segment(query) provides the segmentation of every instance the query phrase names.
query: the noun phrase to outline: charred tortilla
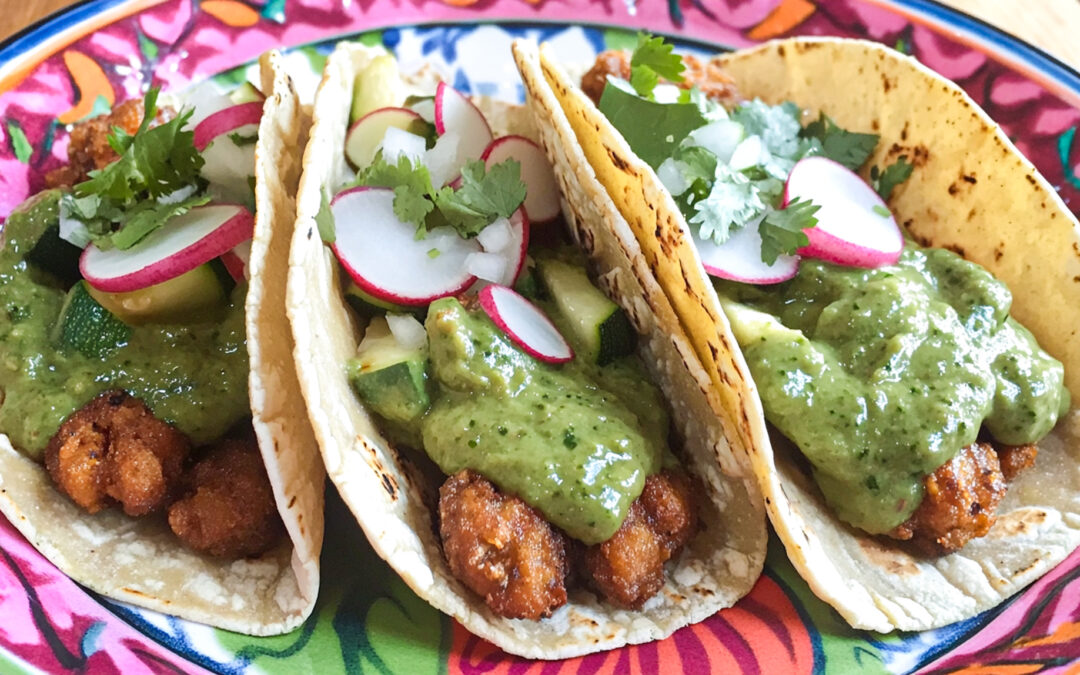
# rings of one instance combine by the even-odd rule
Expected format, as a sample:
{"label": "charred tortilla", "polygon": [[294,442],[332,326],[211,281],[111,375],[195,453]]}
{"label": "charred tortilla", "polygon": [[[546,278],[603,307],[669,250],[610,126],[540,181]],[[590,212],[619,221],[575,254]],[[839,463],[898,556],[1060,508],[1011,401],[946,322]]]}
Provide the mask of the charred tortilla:
{"label": "charred tortilla", "polygon": [[246,322],[250,367],[250,392],[235,392],[239,396],[250,396],[253,427],[288,537],[280,546],[258,558],[233,560],[205,557],[183,547],[163,519],[130,519],[115,508],[90,516],[58,493],[43,467],[15,450],[6,436],[0,435],[0,510],[40,552],[75,580],[104,596],[229,630],[255,635],[283,634],[299,625],[313,610],[319,583],[318,559],[323,535],[323,490],[324,474],[302,401],[297,392],[284,310],[285,267],[294,211],[292,198],[299,176],[298,148],[305,142],[308,121],[276,52],[262,57],[262,87],[267,95],[256,151],[256,222],[250,262],[252,277],[246,301]]}
{"label": "charred tortilla", "polygon": [[[1077,414],[1075,407],[1040,444],[1038,462],[1011,486],[990,532],[955,553],[937,558],[914,557],[886,540],[870,536],[841,523],[824,504],[819,491],[798,468],[791,447],[770,442],[760,400],[711,283],[700,262],[681,212],[653,173],[548,53],[541,53],[538,72],[559,103],[581,149],[606,192],[605,203],[614,206],[637,237],[650,270],[667,293],[730,418],[747,422],[737,428],[764,496],[770,518],[794,565],[818,595],[835,607],[852,626],[882,631],[927,629],[964,619],[997,605],[1063,560],[1080,542],[1080,472],[1069,469],[1078,465]],[[1045,180],[962,90],[906,56],[877,43],[826,38],[782,40],[714,59],[734,79],[742,95],[774,104],[789,100],[813,113],[825,112],[846,130],[881,134],[881,142],[866,166],[885,163],[904,153],[919,160],[911,180],[896,189],[889,205],[911,235],[923,245],[950,248],[985,267],[1012,288],[1014,316],[1031,330],[1042,346],[1065,365],[1066,385],[1075,397],[1080,391],[1080,340],[1072,329],[1080,288],[1073,279],[1080,266],[1080,233],[1075,219]]]}
{"label": "charred tortilla", "polygon": [[[761,500],[751,478],[737,476],[740,467],[705,395],[710,389],[663,293],[643,265],[634,240],[627,231],[618,236],[601,224],[616,213],[599,201],[568,200],[575,236],[599,268],[605,289],[627,312],[641,336],[647,362],[673,408],[673,417],[685,447],[685,464],[706,487],[700,515],[705,526],[668,570],[666,585],[638,612],[617,611],[583,588],[570,593],[570,602],[542,621],[509,620],[496,615],[451,574],[442,552],[429,505],[441,479],[419,473],[406,455],[387,442],[351,388],[343,364],[355,354],[361,334],[345,306],[338,264],[322,241],[315,221],[325,192],[341,184],[348,171],[342,150],[355,77],[381,50],[344,45],[329,59],[315,107],[315,120],[299,194],[297,222],[291,250],[287,301],[302,389],[329,474],[377,552],[395,569],[416,593],[478,635],[515,654],[535,658],[562,658],[662,638],[680,627],[704,619],[748,592],[762,569],[766,541]],[[497,133],[511,132],[538,138],[526,109],[481,99],[478,103]],[[583,157],[567,158],[576,147],[546,134],[541,140],[555,163],[573,161],[584,167]],[[567,193],[599,189],[566,173],[562,188]],[[430,90],[418,77],[412,83],[421,93]]]}

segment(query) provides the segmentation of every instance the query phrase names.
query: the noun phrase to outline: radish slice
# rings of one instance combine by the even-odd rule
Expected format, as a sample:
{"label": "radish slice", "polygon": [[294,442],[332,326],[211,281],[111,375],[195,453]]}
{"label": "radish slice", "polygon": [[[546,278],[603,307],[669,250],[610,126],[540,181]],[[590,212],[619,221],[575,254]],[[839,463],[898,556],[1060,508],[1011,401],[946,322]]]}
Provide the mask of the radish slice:
{"label": "radish slice", "polygon": [[527,194],[524,205],[531,222],[538,223],[550,222],[560,214],[559,190],[552,168],[543,151],[533,141],[521,136],[513,135],[500,138],[492,142],[483,152],[482,157],[488,170],[494,165],[510,159],[517,160],[521,166],[521,177],[527,188]]}
{"label": "radish slice", "polygon": [[222,255],[221,259],[227,271],[230,275],[237,283],[241,283],[248,279],[248,267],[250,259],[251,249],[251,239],[240,244]]}
{"label": "radish slice", "polygon": [[423,136],[425,123],[419,114],[406,108],[389,107],[374,110],[357,121],[348,132],[345,142],[345,156],[356,169],[362,169],[371,164],[390,127]]}
{"label": "radish slice", "polygon": [[201,154],[209,144],[223,134],[231,133],[247,125],[258,125],[262,116],[263,102],[251,102],[232,106],[211,114],[198,124],[194,130],[194,145]]}
{"label": "radish slice", "polygon": [[479,159],[493,138],[490,128],[482,113],[462,94],[445,83],[440,81],[436,92],[434,109],[436,130],[440,136],[432,149],[428,151],[426,162],[434,185],[441,186],[453,180],[468,160]]}
{"label": "radish slice", "polygon": [[464,292],[477,278],[465,270],[465,260],[469,254],[481,250],[475,239],[463,239],[452,229],[445,227],[432,229],[424,240],[415,239],[416,226],[399,220],[393,210],[394,192],[387,188],[357,187],[338,194],[330,204],[336,227],[336,240],[332,246],[336,256],[350,276],[362,290],[380,299],[400,305],[425,305],[436,299]]}
{"label": "radish slice", "polygon": [[570,346],[547,316],[538,308],[518,293],[504,286],[492,285],[481,290],[478,297],[480,306],[496,325],[527,353],[535,358],[548,363],[564,363],[574,359],[574,352]]}
{"label": "radish slice", "polygon": [[263,108],[262,102],[251,102],[229,107],[212,114],[195,127],[195,145],[205,160],[200,173],[211,185],[210,191],[217,201],[249,203],[252,198],[251,182],[255,172],[255,143],[247,141],[257,136]]}
{"label": "radish slice", "polygon": [[824,157],[817,156],[801,160],[795,164],[785,185],[784,205],[796,198],[812,201],[821,207],[816,214],[818,222],[816,227],[805,230],[810,242],[798,252],[803,255],[842,265],[869,268],[896,263],[904,247],[904,238],[892,214],[882,199],[862,178],[839,163]]}
{"label": "radish slice", "polygon": [[170,280],[220,256],[253,236],[254,217],[245,207],[232,204],[216,204],[193,208],[185,214],[176,217],[127,250],[111,249],[104,251],[92,244],[85,249],[80,260],[80,272],[92,287],[105,292],[127,292],[137,290]]}
{"label": "radish slice", "polygon": [[798,269],[799,256],[780,255],[771,266],[761,260],[761,250],[762,242],[758,229],[759,221],[754,221],[733,232],[724,244],[718,245],[710,239],[704,241],[694,232],[693,239],[699,255],[708,274],[719,278],[760,285],[778,283],[794,277]]}

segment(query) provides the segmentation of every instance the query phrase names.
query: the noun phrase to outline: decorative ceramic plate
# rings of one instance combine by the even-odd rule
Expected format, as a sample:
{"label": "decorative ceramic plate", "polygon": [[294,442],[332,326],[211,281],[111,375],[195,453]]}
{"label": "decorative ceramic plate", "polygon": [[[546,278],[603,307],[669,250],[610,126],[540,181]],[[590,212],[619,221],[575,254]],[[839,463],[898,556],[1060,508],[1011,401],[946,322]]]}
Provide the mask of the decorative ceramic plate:
{"label": "decorative ceramic plate", "polygon": [[[805,33],[873,38],[910,54],[965,87],[1075,208],[1080,208],[1079,151],[1073,142],[1080,119],[1080,75],[1042,53],[975,20],[924,0],[567,0],[87,0],[0,44],[0,217],[41,187],[43,174],[63,162],[67,125],[142,93],[151,82],[172,90],[214,76],[223,86],[247,77],[247,64],[269,47],[289,47],[295,69],[312,74],[300,84],[310,94],[332,43],[343,36],[384,45],[396,51],[405,68],[431,60],[461,89],[519,101],[523,93],[508,51],[511,39],[520,35],[557,42],[560,49],[588,62],[601,49],[631,45],[636,28],[669,34],[693,50],[737,48],[774,37]],[[817,600],[793,570],[774,537],[763,577],[740,604],[659,642],[563,662],[531,662],[506,655],[420,601],[372,551],[347,510],[331,494],[323,559],[323,589],[312,618],[290,635],[257,639],[216,630],[104,600],[65,578],[0,517],[0,672],[199,672],[336,673],[586,673],[671,672],[773,673],[955,671],[990,673],[1075,672],[1080,652],[1080,552],[998,609],[945,628],[924,633],[880,635],[851,629],[827,606]]]}

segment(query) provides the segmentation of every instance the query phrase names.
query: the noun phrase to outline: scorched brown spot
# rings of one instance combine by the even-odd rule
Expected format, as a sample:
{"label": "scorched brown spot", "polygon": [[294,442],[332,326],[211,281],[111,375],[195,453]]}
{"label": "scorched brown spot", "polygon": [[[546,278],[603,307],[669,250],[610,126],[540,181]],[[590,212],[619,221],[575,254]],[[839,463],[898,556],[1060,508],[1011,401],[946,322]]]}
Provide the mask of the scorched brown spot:
{"label": "scorched brown spot", "polygon": [[611,149],[605,147],[610,160],[615,166],[619,170],[625,173],[629,173],[630,169],[629,164],[619,155]]}
{"label": "scorched brown spot", "polygon": [[384,472],[381,475],[381,480],[384,488],[392,500],[396,500],[397,496],[397,485],[392,476]]}
{"label": "scorched brown spot", "polygon": [[1030,508],[1015,511],[999,516],[996,523],[987,536],[991,538],[1002,538],[1019,536],[1033,533],[1036,529],[1046,521],[1047,516],[1046,512],[1038,509]]}

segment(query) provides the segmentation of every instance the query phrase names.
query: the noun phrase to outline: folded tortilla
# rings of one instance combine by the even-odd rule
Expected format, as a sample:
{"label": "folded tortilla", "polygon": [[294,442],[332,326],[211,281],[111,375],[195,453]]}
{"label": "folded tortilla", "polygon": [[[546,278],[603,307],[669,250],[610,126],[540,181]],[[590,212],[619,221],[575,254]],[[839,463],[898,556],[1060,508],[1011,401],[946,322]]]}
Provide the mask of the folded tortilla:
{"label": "folded tortilla", "polygon": [[[766,540],[763,505],[752,477],[726,474],[720,467],[740,467],[706,397],[708,382],[662,291],[647,271],[630,231],[617,234],[607,226],[602,202],[573,199],[574,208],[565,211],[576,236],[596,267],[605,290],[624,308],[640,334],[645,361],[673,407],[673,419],[685,446],[684,465],[701,480],[704,489],[699,511],[704,526],[680,557],[668,564],[666,585],[639,611],[616,610],[585,589],[571,590],[568,604],[542,621],[512,620],[496,616],[479,597],[454,578],[445,560],[429,506],[436,501],[441,477],[423,474],[407,457],[386,440],[351,389],[344,363],[355,355],[361,334],[346,308],[339,265],[321,239],[315,222],[324,194],[331,195],[350,175],[343,152],[355,77],[382,50],[343,44],[330,56],[316,100],[312,136],[305,155],[290,262],[287,305],[296,345],[297,369],[312,422],[330,476],[376,550],[419,596],[506,651],[533,658],[562,658],[658,639],[729,606],[749,591],[762,570]],[[480,98],[477,102],[497,136],[513,132],[537,139],[528,110]],[[564,153],[576,147],[546,136],[544,146],[556,163],[568,161]],[[435,80],[426,71],[409,82],[410,93],[433,93]],[[561,185],[565,192],[599,190],[595,182],[585,185],[564,172]]]}
{"label": "folded tortilla", "polygon": [[[655,175],[545,49],[541,72],[611,202],[634,232],[651,269],[676,308],[678,317],[733,417],[749,421],[740,428],[772,522],[792,562],[817,595],[837,609],[852,626],[880,631],[928,629],[968,618],[997,605],[1063,560],[1080,542],[1080,417],[1075,406],[1039,445],[1038,463],[1011,484],[991,531],[953,554],[934,559],[912,557],[883,538],[870,536],[840,522],[825,505],[818,489],[792,462],[797,451],[785,442],[771,443],[755,387],[679,209]],[[1080,226],[1056,193],[992,120],[959,87],[906,56],[878,43],[830,38],[800,38],[768,43],[714,59],[734,78],[741,95],[774,104],[789,100],[814,113],[825,112],[846,130],[880,134],[881,141],[866,166],[889,164],[900,154],[916,158],[913,176],[895,190],[889,205],[909,233],[923,245],[949,248],[987,268],[1012,289],[1012,315],[1030,329],[1044,349],[1065,364],[1065,380],[1075,403],[1080,401],[1080,334]]]}
{"label": "folded tortilla", "polygon": [[319,556],[323,534],[324,471],[297,384],[284,308],[285,276],[294,212],[293,200],[300,173],[299,150],[306,141],[309,118],[298,101],[279,54],[270,52],[261,59],[262,91],[267,95],[256,148],[256,217],[249,271],[251,276],[245,309],[250,369],[249,386],[253,425],[288,538],[280,546],[258,558],[231,560],[202,555],[184,547],[162,518],[131,518],[114,508],[90,516],[57,490],[43,466],[15,450],[6,436],[0,434],[0,511],[43,555],[74,580],[103,596],[217,627],[253,635],[272,635],[288,632],[303,622],[313,609],[319,586]]}

